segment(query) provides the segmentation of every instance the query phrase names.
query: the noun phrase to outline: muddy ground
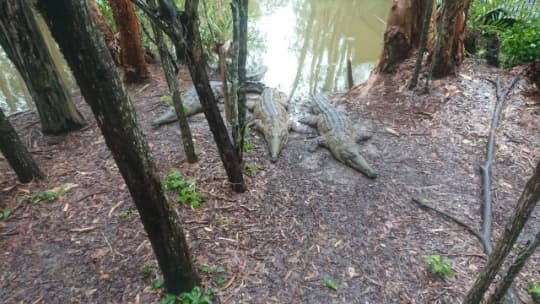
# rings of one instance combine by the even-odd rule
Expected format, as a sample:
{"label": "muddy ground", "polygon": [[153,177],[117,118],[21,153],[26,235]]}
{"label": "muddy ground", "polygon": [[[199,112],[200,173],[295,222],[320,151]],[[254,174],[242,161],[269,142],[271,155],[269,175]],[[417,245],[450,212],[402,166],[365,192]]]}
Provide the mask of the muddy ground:
{"label": "muddy ground", "polygon": [[[338,162],[323,148],[313,151],[314,140],[310,134],[293,133],[277,164],[269,162],[261,136],[250,133],[256,149],[246,154],[246,161],[257,165],[253,177],[246,177],[250,191],[241,195],[231,192],[203,115],[190,117],[196,146],[202,159],[192,166],[185,161],[176,124],[153,130],[148,123],[165,109],[158,100],[167,92],[162,76],[155,66],[151,83],[128,88],[162,177],[172,168],[179,168],[186,177],[196,178],[198,187],[209,196],[199,209],[174,203],[182,220],[196,265],[223,266],[221,274],[202,272],[205,287],[213,287],[216,303],[458,303],[487,259],[478,240],[464,229],[434,213],[427,213],[411,202],[412,198],[427,199],[430,205],[455,215],[476,228],[480,228],[481,180],[479,165],[485,160],[486,138],[496,98],[494,87],[487,79],[507,84],[517,71],[506,72],[488,68],[475,61],[467,61],[457,77],[434,81],[430,94],[405,89],[410,63],[398,75],[382,77],[366,94],[362,85],[334,98],[352,118],[374,134],[363,146],[365,157],[379,172],[379,178],[372,180]],[[150,283],[159,273],[144,278],[142,268],[157,264],[137,214],[129,215],[134,205],[88,108],[76,92],[75,99],[90,124],[80,131],[60,136],[41,136],[37,113],[32,111],[13,116],[12,121],[47,176],[43,181],[20,185],[4,159],[0,159],[0,209],[11,208],[14,213],[0,223],[0,303],[157,303],[163,290],[153,290]],[[497,135],[497,149],[493,171],[494,212],[493,234],[496,241],[540,155],[540,106],[539,93],[522,79],[510,94]],[[525,285],[540,277],[540,256],[537,252],[519,276],[515,285],[520,301],[531,303]],[[428,272],[423,259],[433,253],[452,258],[453,277],[438,280]],[[66,183],[77,185],[56,201],[33,204],[21,201],[17,196],[47,190]],[[520,239],[521,247],[540,227],[540,211],[538,207]],[[324,285],[328,278],[338,285],[337,292]],[[175,201],[175,193],[169,192],[170,201]]]}

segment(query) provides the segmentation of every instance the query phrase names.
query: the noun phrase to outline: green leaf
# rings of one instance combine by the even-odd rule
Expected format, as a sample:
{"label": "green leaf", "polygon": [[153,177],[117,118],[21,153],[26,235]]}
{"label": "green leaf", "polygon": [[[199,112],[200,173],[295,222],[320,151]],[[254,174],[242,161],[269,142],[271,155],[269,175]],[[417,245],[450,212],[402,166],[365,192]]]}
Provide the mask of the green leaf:
{"label": "green leaf", "polygon": [[336,282],[331,279],[326,279],[325,282],[326,286],[331,289],[337,292],[338,290],[338,286]]}
{"label": "green leaf", "polygon": [[212,270],[210,266],[205,264],[203,264],[199,266],[199,268],[201,271],[210,274],[208,273],[212,273]]}
{"label": "green leaf", "polygon": [[538,148],[540,148],[540,142],[536,142],[538,143],[535,143],[535,147]]}
{"label": "green leaf", "polygon": [[156,290],[160,288],[164,285],[164,280],[162,279],[154,279],[153,281],[152,279],[151,285],[152,289]]}
{"label": "green leaf", "polygon": [[429,204],[429,200],[426,198],[422,198],[421,201],[422,204],[425,205]]}
{"label": "green leaf", "polygon": [[4,209],[3,213],[3,217],[5,218],[9,217],[12,213],[11,209],[9,208],[5,208],[7,209]]}
{"label": "green leaf", "polygon": [[175,304],[176,302],[176,296],[173,294],[165,294],[163,298],[160,300],[159,304]]}

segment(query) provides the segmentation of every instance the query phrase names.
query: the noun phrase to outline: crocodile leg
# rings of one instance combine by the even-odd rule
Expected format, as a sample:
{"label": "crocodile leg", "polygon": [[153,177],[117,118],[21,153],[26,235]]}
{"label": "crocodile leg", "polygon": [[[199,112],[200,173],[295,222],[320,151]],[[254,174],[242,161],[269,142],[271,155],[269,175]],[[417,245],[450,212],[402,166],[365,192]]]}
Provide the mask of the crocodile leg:
{"label": "crocodile leg", "polygon": [[317,126],[319,119],[318,115],[312,115],[308,114],[300,119],[299,122],[303,124],[307,125],[314,128],[317,128]]}
{"label": "crocodile leg", "polygon": [[360,143],[368,140],[372,138],[372,135],[370,134],[360,132],[356,132],[355,135],[355,141],[358,143]]}

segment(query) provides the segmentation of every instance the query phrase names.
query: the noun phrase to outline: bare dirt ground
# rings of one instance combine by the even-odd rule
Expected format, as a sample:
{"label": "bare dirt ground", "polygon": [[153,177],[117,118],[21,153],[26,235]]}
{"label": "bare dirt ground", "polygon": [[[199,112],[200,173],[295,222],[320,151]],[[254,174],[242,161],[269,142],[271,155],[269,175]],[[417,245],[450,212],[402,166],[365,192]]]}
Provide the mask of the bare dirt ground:
{"label": "bare dirt ground", "polygon": [[[430,205],[455,215],[479,230],[480,224],[481,185],[479,166],[485,160],[486,140],[495,101],[494,87],[486,78],[508,83],[514,73],[487,68],[474,61],[467,61],[457,77],[434,81],[430,95],[404,90],[409,70],[406,65],[401,74],[381,78],[365,95],[360,87],[334,98],[357,121],[374,132],[374,137],[363,145],[365,157],[379,172],[379,178],[372,180],[336,161],[326,149],[310,152],[313,142],[309,135],[292,133],[278,163],[269,162],[263,141],[257,133],[250,134],[256,147],[245,159],[258,167],[248,180],[249,192],[242,194],[231,193],[203,114],[190,118],[197,149],[201,152],[201,161],[192,165],[186,163],[177,126],[172,124],[153,131],[149,125],[152,118],[165,110],[158,100],[167,93],[163,78],[154,66],[152,83],[129,88],[141,124],[163,177],[171,168],[179,168],[186,177],[196,178],[198,187],[209,196],[199,209],[176,204],[197,265],[222,266],[225,271],[220,274],[201,272],[205,286],[214,289],[216,303],[459,303],[486,259],[479,242],[463,228],[418,208],[410,199],[427,199]],[[76,99],[90,125],[82,130],[61,136],[41,136],[37,114],[31,111],[11,118],[47,177],[44,181],[18,184],[6,161],[0,158],[0,210],[9,207],[14,213],[0,224],[0,303],[157,303],[163,293],[150,287],[154,274],[146,278],[141,274],[145,265],[157,265],[138,216],[124,216],[134,205],[88,108],[77,94]],[[493,237],[496,241],[540,155],[540,121],[539,94],[524,80],[520,80],[507,101],[497,139],[497,149],[493,172],[494,210]],[[444,280],[434,278],[427,270],[424,257],[437,253],[453,260],[454,276]],[[75,183],[75,187],[55,201],[33,204],[21,201],[17,196],[51,189],[64,183]],[[540,256],[537,252],[515,283],[520,301],[527,303],[530,299],[525,290],[527,284],[540,276]],[[540,211],[538,207],[520,239],[521,246],[540,228]],[[326,287],[325,279],[332,279],[339,287],[337,292]]]}

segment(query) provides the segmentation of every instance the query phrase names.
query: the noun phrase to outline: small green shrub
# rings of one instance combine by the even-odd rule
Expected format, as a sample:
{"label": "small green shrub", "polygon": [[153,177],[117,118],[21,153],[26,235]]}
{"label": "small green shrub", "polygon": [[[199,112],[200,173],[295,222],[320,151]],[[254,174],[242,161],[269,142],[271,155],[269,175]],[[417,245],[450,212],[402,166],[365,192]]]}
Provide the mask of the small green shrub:
{"label": "small green shrub", "polygon": [[0,220],[4,220],[8,218],[11,214],[12,212],[10,208],[5,208],[4,210],[0,210]]}
{"label": "small green shrub", "polygon": [[161,103],[168,106],[172,106],[173,105],[171,96],[169,95],[165,95],[161,96],[159,100],[160,102]]}
{"label": "small green shrub", "polygon": [[142,273],[143,278],[147,279],[148,278],[153,274],[156,272],[156,268],[154,265],[150,264],[145,264],[142,269],[141,273]]}
{"label": "small green shrub", "polygon": [[244,138],[243,144],[242,148],[243,152],[248,153],[252,151],[255,147],[251,140],[250,139],[246,137],[247,138]]}
{"label": "small green shrub", "polygon": [[177,297],[173,294],[165,294],[163,298],[160,300],[159,304],[175,304],[177,299]]}
{"label": "small green shrub", "polygon": [[211,288],[206,289],[205,293],[203,295],[200,287],[196,286],[189,292],[185,292],[181,294],[182,300],[182,304],[212,304],[212,301],[213,293]]}
{"label": "small green shrub", "polygon": [[501,33],[502,42],[501,46],[503,67],[508,68],[520,64],[533,62],[534,61],[540,59],[540,19],[532,19],[526,21],[518,22],[511,27]]}
{"label": "small green shrub", "polygon": [[249,176],[251,177],[257,169],[257,168],[256,164],[252,163],[250,163],[246,162],[244,165],[245,173]]}
{"label": "small green shrub", "polygon": [[159,278],[152,280],[151,284],[151,288],[155,290],[159,289],[159,288],[163,287],[163,286],[165,282],[163,279]]}
{"label": "small green shrub", "polygon": [[528,289],[529,294],[530,294],[533,296],[540,298],[540,279],[529,284]]}
{"label": "small green shrub", "polygon": [[16,196],[23,201],[26,201],[32,203],[47,202],[51,202],[63,196],[72,188],[76,187],[78,185],[66,183],[68,184],[63,184],[52,189],[45,191],[41,192],[37,192],[30,195],[24,194],[20,194]]}
{"label": "small green shrub", "polygon": [[194,179],[184,179],[180,171],[174,169],[165,177],[165,188],[168,190],[173,190],[177,191],[179,198],[179,203],[188,203],[194,208],[198,208],[202,202],[207,196],[201,193],[196,190],[196,183]]}
{"label": "small green shrub", "polygon": [[432,274],[437,275],[443,277],[451,277],[453,273],[453,271],[451,267],[452,262],[449,258],[443,257],[439,255],[432,255],[425,258],[424,261],[425,262],[430,266],[430,270]]}
{"label": "small green shrub", "polygon": [[120,211],[118,215],[121,218],[127,218],[138,214],[138,211],[135,209],[129,209],[121,211]]}
{"label": "small green shrub", "polygon": [[204,264],[199,266],[199,268],[201,271],[210,275],[215,275],[216,283],[218,286],[222,286],[226,281],[226,277],[225,279],[224,274],[226,270],[224,266],[222,265],[217,265],[216,267],[212,267],[208,265]]}

